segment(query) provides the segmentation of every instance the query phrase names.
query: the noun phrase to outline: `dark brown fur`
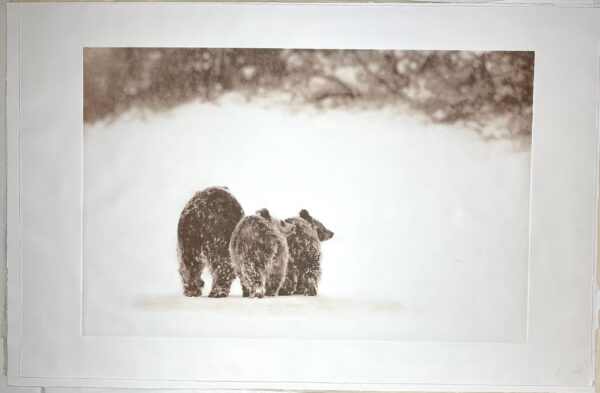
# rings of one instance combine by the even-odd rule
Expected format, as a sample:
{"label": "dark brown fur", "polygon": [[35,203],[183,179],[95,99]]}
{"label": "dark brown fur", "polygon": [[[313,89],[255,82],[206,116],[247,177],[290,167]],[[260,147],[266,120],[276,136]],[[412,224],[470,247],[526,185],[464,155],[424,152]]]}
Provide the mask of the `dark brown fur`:
{"label": "dark brown fur", "polygon": [[243,209],[226,187],[211,187],[195,194],[182,211],[178,225],[178,246],[180,258],[180,264],[179,271],[182,277],[184,293],[185,296],[201,296],[204,283],[200,276],[207,265],[212,275],[212,287],[209,297],[224,297],[228,296],[232,282],[235,276],[229,253],[229,246],[231,235],[235,227],[244,215]]}
{"label": "dark brown fur", "polygon": [[287,236],[288,245],[290,256],[288,264],[288,269],[285,282],[279,291],[279,295],[286,295],[299,294],[311,296],[316,296],[318,291],[318,285],[321,275],[321,250],[320,243],[329,239],[335,234],[326,228],[323,224],[309,215],[308,211],[303,208],[298,217],[287,218],[285,222],[289,224],[293,227]]}
{"label": "dark brown fur", "polygon": [[286,277],[287,266],[289,255],[287,241],[283,229],[285,222],[272,218],[266,209],[261,209],[254,215],[244,217],[237,225],[232,235],[230,245],[230,253],[235,271],[240,279],[244,296],[254,297],[273,296],[277,295],[278,291]]}

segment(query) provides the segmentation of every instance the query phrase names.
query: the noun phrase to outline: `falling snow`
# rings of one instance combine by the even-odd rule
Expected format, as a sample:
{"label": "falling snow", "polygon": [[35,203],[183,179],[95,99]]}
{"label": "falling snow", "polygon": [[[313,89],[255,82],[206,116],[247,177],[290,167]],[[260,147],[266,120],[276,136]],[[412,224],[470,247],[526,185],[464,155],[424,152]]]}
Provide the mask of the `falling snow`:
{"label": "falling snow", "polygon": [[[297,110],[260,103],[248,104],[236,97],[226,97],[217,104],[191,103],[160,114],[149,114],[143,119],[128,113],[111,122],[86,125],[84,137],[84,163],[83,328],[86,335],[309,338],[476,341],[516,342],[525,338],[526,315],[530,152],[504,141],[488,142],[474,132],[442,125],[429,125],[416,116],[393,111]],[[211,288],[209,271],[203,274],[207,285],[201,298],[184,298],[178,271],[177,225],[182,209],[196,192],[211,185],[228,186],[247,213],[266,206],[275,217],[292,217],[305,207],[336,233],[332,240],[322,243],[322,276],[317,297],[295,296],[257,299],[242,299],[239,279],[233,282],[231,296],[217,300],[206,297]]]}

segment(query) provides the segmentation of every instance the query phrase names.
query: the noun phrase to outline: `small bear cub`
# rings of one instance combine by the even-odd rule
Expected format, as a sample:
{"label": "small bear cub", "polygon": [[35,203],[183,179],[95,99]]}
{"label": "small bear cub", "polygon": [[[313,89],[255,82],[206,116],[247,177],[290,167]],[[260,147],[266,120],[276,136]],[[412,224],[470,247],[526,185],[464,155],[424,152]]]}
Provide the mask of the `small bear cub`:
{"label": "small bear cub", "polygon": [[290,255],[289,259],[287,272],[285,281],[278,294],[283,296],[295,294],[299,294],[311,296],[316,296],[318,291],[318,285],[321,275],[321,249],[320,242],[333,238],[334,233],[328,229],[319,221],[311,216],[306,209],[302,209],[297,217],[288,218],[284,221],[293,227],[287,231],[287,241]]}
{"label": "small bear cub", "polygon": [[291,230],[291,226],[283,221],[272,217],[267,209],[262,209],[252,215],[242,218],[235,228],[232,234],[229,249],[235,272],[240,279],[244,297],[259,298],[265,296],[276,296],[286,277],[289,255],[288,246],[286,235]]}

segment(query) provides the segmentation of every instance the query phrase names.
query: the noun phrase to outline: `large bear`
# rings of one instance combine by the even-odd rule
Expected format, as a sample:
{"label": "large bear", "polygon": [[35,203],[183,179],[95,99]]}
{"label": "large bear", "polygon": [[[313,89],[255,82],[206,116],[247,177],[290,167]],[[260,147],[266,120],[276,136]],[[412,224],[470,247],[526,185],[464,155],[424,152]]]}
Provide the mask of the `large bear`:
{"label": "large bear", "polygon": [[180,262],[179,269],[183,283],[184,295],[192,297],[201,296],[204,284],[201,275],[205,266],[207,266],[212,276],[212,287],[208,297],[227,297],[235,275],[229,252],[229,245],[232,233],[244,214],[242,207],[226,187],[210,187],[195,194],[182,211],[178,225],[178,249]]}
{"label": "large bear", "polygon": [[326,228],[323,224],[316,219],[310,216],[307,210],[302,209],[297,217],[288,218],[284,221],[292,226],[292,229],[288,231],[287,239],[290,257],[289,258],[286,279],[278,294],[283,296],[295,294],[299,294],[311,296],[316,296],[318,291],[318,285],[321,275],[321,251],[320,242],[325,241],[333,237],[334,233]]}
{"label": "large bear", "polygon": [[259,298],[266,296],[276,296],[286,277],[287,266],[289,257],[288,246],[286,236],[286,228],[290,227],[283,221],[270,216],[268,209],[260,209],[257,214],[244,217],[237,225],[232,235],[229,249],[235,271],[240,279],[244,297]]}

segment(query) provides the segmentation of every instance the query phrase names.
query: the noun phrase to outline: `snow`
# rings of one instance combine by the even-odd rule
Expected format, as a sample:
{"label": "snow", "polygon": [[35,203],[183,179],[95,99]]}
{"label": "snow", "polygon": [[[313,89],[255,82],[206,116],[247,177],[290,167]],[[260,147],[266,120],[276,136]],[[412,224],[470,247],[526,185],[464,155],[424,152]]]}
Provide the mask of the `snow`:
{"label": "snow", "polygon": [[[247,102],[233,95],[216,104],[193,102],[164,113],[148,114],[143,118],[130,113],[113,121],[84,126],[84,166],[83,335],[119,336],[242,337],[333,339],[519,342],[526,338],[529,210],[530,151],[502,141],[487,142],[466,128],[427,124],[418,116],[396,110],[357,110],[294,108],[260,102]],[[323,244],[322,279],[318,297],[243,298],[237,280],[228,299],[209,299],[210,277],[202,298],[184,298],[177,269],[176,229],[180,211],[196,191],[212,185],[227,185],[249,215],[264,207],[280,218],[295,216],[304,207],[336,235]]]}

